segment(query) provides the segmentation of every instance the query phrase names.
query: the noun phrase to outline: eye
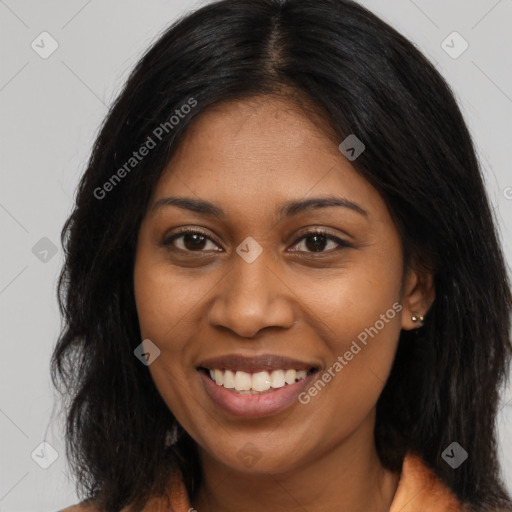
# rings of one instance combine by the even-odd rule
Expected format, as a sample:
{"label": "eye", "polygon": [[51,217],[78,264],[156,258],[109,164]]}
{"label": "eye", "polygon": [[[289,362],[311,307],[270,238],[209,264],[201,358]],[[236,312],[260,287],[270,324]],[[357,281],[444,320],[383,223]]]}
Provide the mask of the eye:
{"label": "eye", "polygon": [[212,242],[213,250],[219,251],[214,247],[218,247],[204,231],[197,229],[184,229],[164,239],[162,244],[166,246],[171,246],[179,250],[189,252],[202,252],[208,250],[212,250],[212,248],[208,249],[208,242]]}
{"label": "eye", "polygon": [[[300,246],[305,247],[306,251],[298,249],[290,251],[293,252],[328,253],[335,251],[340,247],[353,247],[345,241],[323,230],[317,229],[305,233],[299,240],[300,243],[296,244],[295,247]],[[331,250],[324,250],[331,244]]]}
{"label": "eye", "polygon": [[[214,243],[207,233],[197,228],[193,229],[185,228],[163,240],[162,244],[186,252],[207,252],[209,249],[217,252],[222,252],[218,245]],[[306,233],[291,247],[299,247],[302,245],[305,249],[292,249],[291,252],[322,253],[329,253],[334,251],[341,247],[352,247],[349,243],[323,230],[317,229]],[[208,242],[213,246],[208,249]],[[330,246],[330,250],[325,250]]]}

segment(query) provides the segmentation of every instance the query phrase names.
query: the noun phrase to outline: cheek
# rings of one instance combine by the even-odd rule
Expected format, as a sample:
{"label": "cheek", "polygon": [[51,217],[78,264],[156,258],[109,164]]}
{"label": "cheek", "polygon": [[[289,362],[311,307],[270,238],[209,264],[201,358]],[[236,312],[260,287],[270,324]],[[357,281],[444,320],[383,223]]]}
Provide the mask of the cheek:
{"label": "cheek", "polygon": [[388,257],[383,257],[375,251],[363,258],[353,261],[346,272],[338,272],[332,281],[311,281],[309,287],[309,308],[315,316],[318,328],[328,349],[327,366],[303,397],[303,403],[317,401],[329,410],[329,422],[342,425],[349,430],[365,417],[375,405],[387,379],[394,359],[401,330],[400,286],[402,274],[401,253],[390,247],[387,252]]}
{"label": "cheek", "polygon": [[[356,255],[347,263],[346,268],[337,269],[329,275],[324,275],[321,279],[312,279],[310,275],[294,276],[294,289],[299,290],[308,290],[300,298],[312,315],[314,323],[322,329],[324,336],[330,340],[330,344],[339,354],[354,339],[377,322],[377,331],[383,330],[383,337],[395,338],[400,330],[400,290],[402,275],[402,265],[400,252],[395,253],[394,247],[388,247],[387,256],[381,256],[375,251],[368,251]],[[394,325],[393,332],[387,327]]]}
{"label": "cheek", "polygon": [[141,334],[141,339],[149,339],[159,347],[160,355],[147,367],[152,379],[162,398],[169,408],[182,424],[190,424],[188,401],[190,400],[188,389],[189,376],[182,362],[186,356],[186,341],[179,333],[179,329],[183,329],[187,319],[186,312],[191,309],[186,300],[186,293],[177,293],[177,289],[180,285],[179,281],[169,270],[169,265],[164,265],[155,258],[153,254],[142,247],[138,249],[134,270],[134,287],[136,304]]}
{"label": "cheek", "polygon": [[[372,320],[350,319],[351,325],[347,328],[348,321],[341,320],[346,329],[340,331],[340,336],[329,339],[330,355],[330,362],[299,398],[305,410],[315,411],[315,421],[309,428],[309,436],[315,437],[313,430],[320,440],[318,448],[329,449],[341,439],[346,439],[362,425],[374,409],[387,379],[394,359],[400,328],[399,314],[390,319],[395,310],[391,309],[388,319],[389,323],[371,316]],[[380,322],[385,324],[380,330]]]}
{"label": "cheek", "polygon": [[137,254],[134,270],[134,283],[135,299],[142,337],[160,341],[160,343],[168,345],[167,341],[175,328],[187,315],[198,301],[198,292],[185,280],[180,278],[179,273],[172,269],[168,263],[141,247]]}

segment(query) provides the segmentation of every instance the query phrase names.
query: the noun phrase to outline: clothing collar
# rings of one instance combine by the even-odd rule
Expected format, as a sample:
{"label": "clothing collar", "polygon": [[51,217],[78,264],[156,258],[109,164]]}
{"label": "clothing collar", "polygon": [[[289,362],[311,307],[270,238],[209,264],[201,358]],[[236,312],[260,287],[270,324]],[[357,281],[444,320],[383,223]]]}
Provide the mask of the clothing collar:
{"label": "clothing collar", "polygon": [[[409,453],[404,459],[399,483],[392,503],[389,512],[463,512],[464,508],[454,495],[448,488],[425,464],[418,456]],[[171,491],[170,499],[157,501],[152,499],[144,509],[144,512],[195,512],[189,500],[185,486],[180,474],[176,473],[173,477],[170,485]]]}

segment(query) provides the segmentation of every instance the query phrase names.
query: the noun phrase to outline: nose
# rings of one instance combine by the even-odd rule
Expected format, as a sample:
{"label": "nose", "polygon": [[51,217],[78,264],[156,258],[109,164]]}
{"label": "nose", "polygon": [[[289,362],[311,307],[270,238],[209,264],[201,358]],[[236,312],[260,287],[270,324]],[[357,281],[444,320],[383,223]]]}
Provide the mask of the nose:
{"label": "nose", "polygon": [[233,267],[219,284],[216,296],[208,313],[209,325],[216,327],[223,327],[231,330],[241,337],[251,338],[264,328],[271,327],[290,328],[295,321],[294,294],[290,287],[280,275],[276,264],[271,262],[264,256],[265,250],[259,257],[250,264],[237,255],[234,255]]}

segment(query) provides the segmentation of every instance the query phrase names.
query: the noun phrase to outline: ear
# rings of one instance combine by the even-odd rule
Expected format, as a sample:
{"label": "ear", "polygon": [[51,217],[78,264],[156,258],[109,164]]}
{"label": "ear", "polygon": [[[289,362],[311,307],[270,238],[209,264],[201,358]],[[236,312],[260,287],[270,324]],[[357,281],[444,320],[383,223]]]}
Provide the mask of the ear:
{"label": "ear", "polygon": [[435,289],[432,274],[426,271],[422,272],[410,268],[407,272],[403,288],[402,301],[402,329],[407,330],[415,329],[419,327],[419,323],[413,321],[411,316],[425,316],[432,304],[435,298]]}

